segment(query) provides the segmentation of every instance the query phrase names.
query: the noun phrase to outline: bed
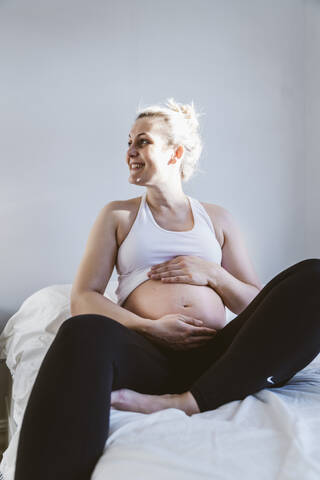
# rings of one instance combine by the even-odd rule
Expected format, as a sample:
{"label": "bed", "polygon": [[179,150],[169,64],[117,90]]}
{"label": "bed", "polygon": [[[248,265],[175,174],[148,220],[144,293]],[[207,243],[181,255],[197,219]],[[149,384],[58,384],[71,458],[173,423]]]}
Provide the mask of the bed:
{"label": "bed", "polygon": [[[240,401],[233,401],[214,410],[189,416],[180,410],[172,408],[149,414],[121,411],[111,408],[110,415],[110,429],[104,450],[92,474],[92,480],[123,480],[129,478],[162,480],[165,476],[167,480],[193,480],[197,479],[230,480],[241,478],[248,480],[320,480],[320,354],[306,368],[299,372],[283,387],[276,389],[265,389]],[[71,284],[60,284],[46,287],[36,292],[25,300],[18,311],[10,318],[0,336],[0,359],[5,362],[11,377],[10,388],[6,395],[8,422],[8,444],[0,464],[0,476],[5,480],[13,480],[19,433],[25,407],[40,365],[61,324],[70,316],[70,300]],[[110,281],[104,295],[116,302],[115,292],[117,281]],[[227,321],[235,317],[227,308]]]}

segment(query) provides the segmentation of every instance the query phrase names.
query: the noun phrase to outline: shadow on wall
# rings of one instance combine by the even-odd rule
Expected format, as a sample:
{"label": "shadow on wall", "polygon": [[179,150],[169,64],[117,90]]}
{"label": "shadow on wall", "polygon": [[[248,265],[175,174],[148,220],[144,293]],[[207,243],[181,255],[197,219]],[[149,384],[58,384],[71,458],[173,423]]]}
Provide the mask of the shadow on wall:
{"label": "shadow on wall", "polygon": [[0,308],[0,335],[3,330],[6,324],[11,317],[11,316],[16,312],[12,310],[8,310],[2,309]]}

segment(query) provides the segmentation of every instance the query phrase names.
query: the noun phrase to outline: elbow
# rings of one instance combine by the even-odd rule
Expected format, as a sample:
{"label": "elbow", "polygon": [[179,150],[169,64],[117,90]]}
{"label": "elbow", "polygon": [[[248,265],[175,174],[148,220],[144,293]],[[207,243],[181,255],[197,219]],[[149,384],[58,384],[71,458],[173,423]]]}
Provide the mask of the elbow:
{"label": "elbow", "polygon": [[253,293],[249,299],[243,307],[238,309],[240,311],[236,312],[234,312],[238,315],[244,311],[251,303],[254,299],[259,293],[262,289],[263,287],[260,288],[254,285],[251,286],[254,287],[255,290],[251,293]]}
{"label": "elbow", "polygon": [[74,316],[79,314],[77,308],[77,304],[74,299],[72,300],[70,300],[70,310],[71,316]]}
{"label": "elbow", "polygon": [[259,293],[262,289],[264,287],[260,287],[260,288],[256,286],[255,287],[254,285],[255,289],[253,292],[253,296],[252,294],[251,298],[245,308],[249,305],[251,304],[251,303],[254,299]]}
{"label": "elbow", "polygon": [[250,303],[251,303],[253,299],[257,296],[262,289],[264,287],[260,286],[259,287],[255,285],[253,285],[254,289],[252,297],[250,301]]}
{"label": "elbow", "polygon": [[70,310],[71,316],[75,316],[80,314],[83,313],[82,309],[83,311],[82,305],[83,303],[81,294],[72,294],[70,300]]}
{"label": "elbow", "polygon": [[78,314],[79,296],[79,291],[76,290],[75,285],[76,284],[72,284],[72,288],[70,294],[70,310],[71,316],[74,316]]}

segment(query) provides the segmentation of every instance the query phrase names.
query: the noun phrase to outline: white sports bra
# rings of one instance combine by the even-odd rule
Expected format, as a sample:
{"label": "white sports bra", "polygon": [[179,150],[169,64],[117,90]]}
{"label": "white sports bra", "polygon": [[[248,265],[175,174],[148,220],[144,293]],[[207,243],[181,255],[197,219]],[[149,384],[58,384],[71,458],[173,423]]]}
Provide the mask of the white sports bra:
{"label": "white sports bra", "polygon": [[221,265],[222,253],[220,245],[216,237],[214,228],[210,218],[205,209],[199,201],[187,195],[193,213],[194,225],[192,229],[187,231],[173,231],[164,229],[157,224],[154,218],[146,200],[147,191],[142,196],[138,212],[134,222],[127,236],[119,248],[116,263],[116,268],[118,275],[118,285],[115,292],[117,296],[117,303],[121,305],[132,291],[140,284],[150,279],[147,274],[152,266],[166,261],[181,255],[194,255]]}

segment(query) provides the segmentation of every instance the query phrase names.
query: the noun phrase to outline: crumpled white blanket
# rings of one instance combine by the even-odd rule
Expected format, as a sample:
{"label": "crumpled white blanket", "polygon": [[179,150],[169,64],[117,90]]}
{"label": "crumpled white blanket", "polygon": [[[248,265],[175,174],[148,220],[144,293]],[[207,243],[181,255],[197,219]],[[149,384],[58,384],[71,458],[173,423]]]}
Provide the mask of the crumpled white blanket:
{"label": "crumpled white blanket", "polygon": [[[243,477],[247,480],[320,480],[320,354],[308,366],[293,377],[287,385],[278,389],[263,390],[240,401],[231,402],[216,409],[189,417],[184,412],[172,408],[149,414],[121,411],[111,408],[109,434],[104,451],[97,464],[92,476],[92,480],[137,478],[159,480],[165,475],[168,480],[195,480],[199,478],[214,480],[232,480]],[[19,432],[25,408],[40,365],[60,326],[70,315],[70,284],[49,286],[30,296],[8,322],[0,337],[0,358],[5,358],[13,379],[13,418],[17,427],[0,465],[0,470],[5,480],[13,480]],[[109,282],[105,295],[114,300],[115,283]],[[230,320],[233,314],[227,311]]]}

